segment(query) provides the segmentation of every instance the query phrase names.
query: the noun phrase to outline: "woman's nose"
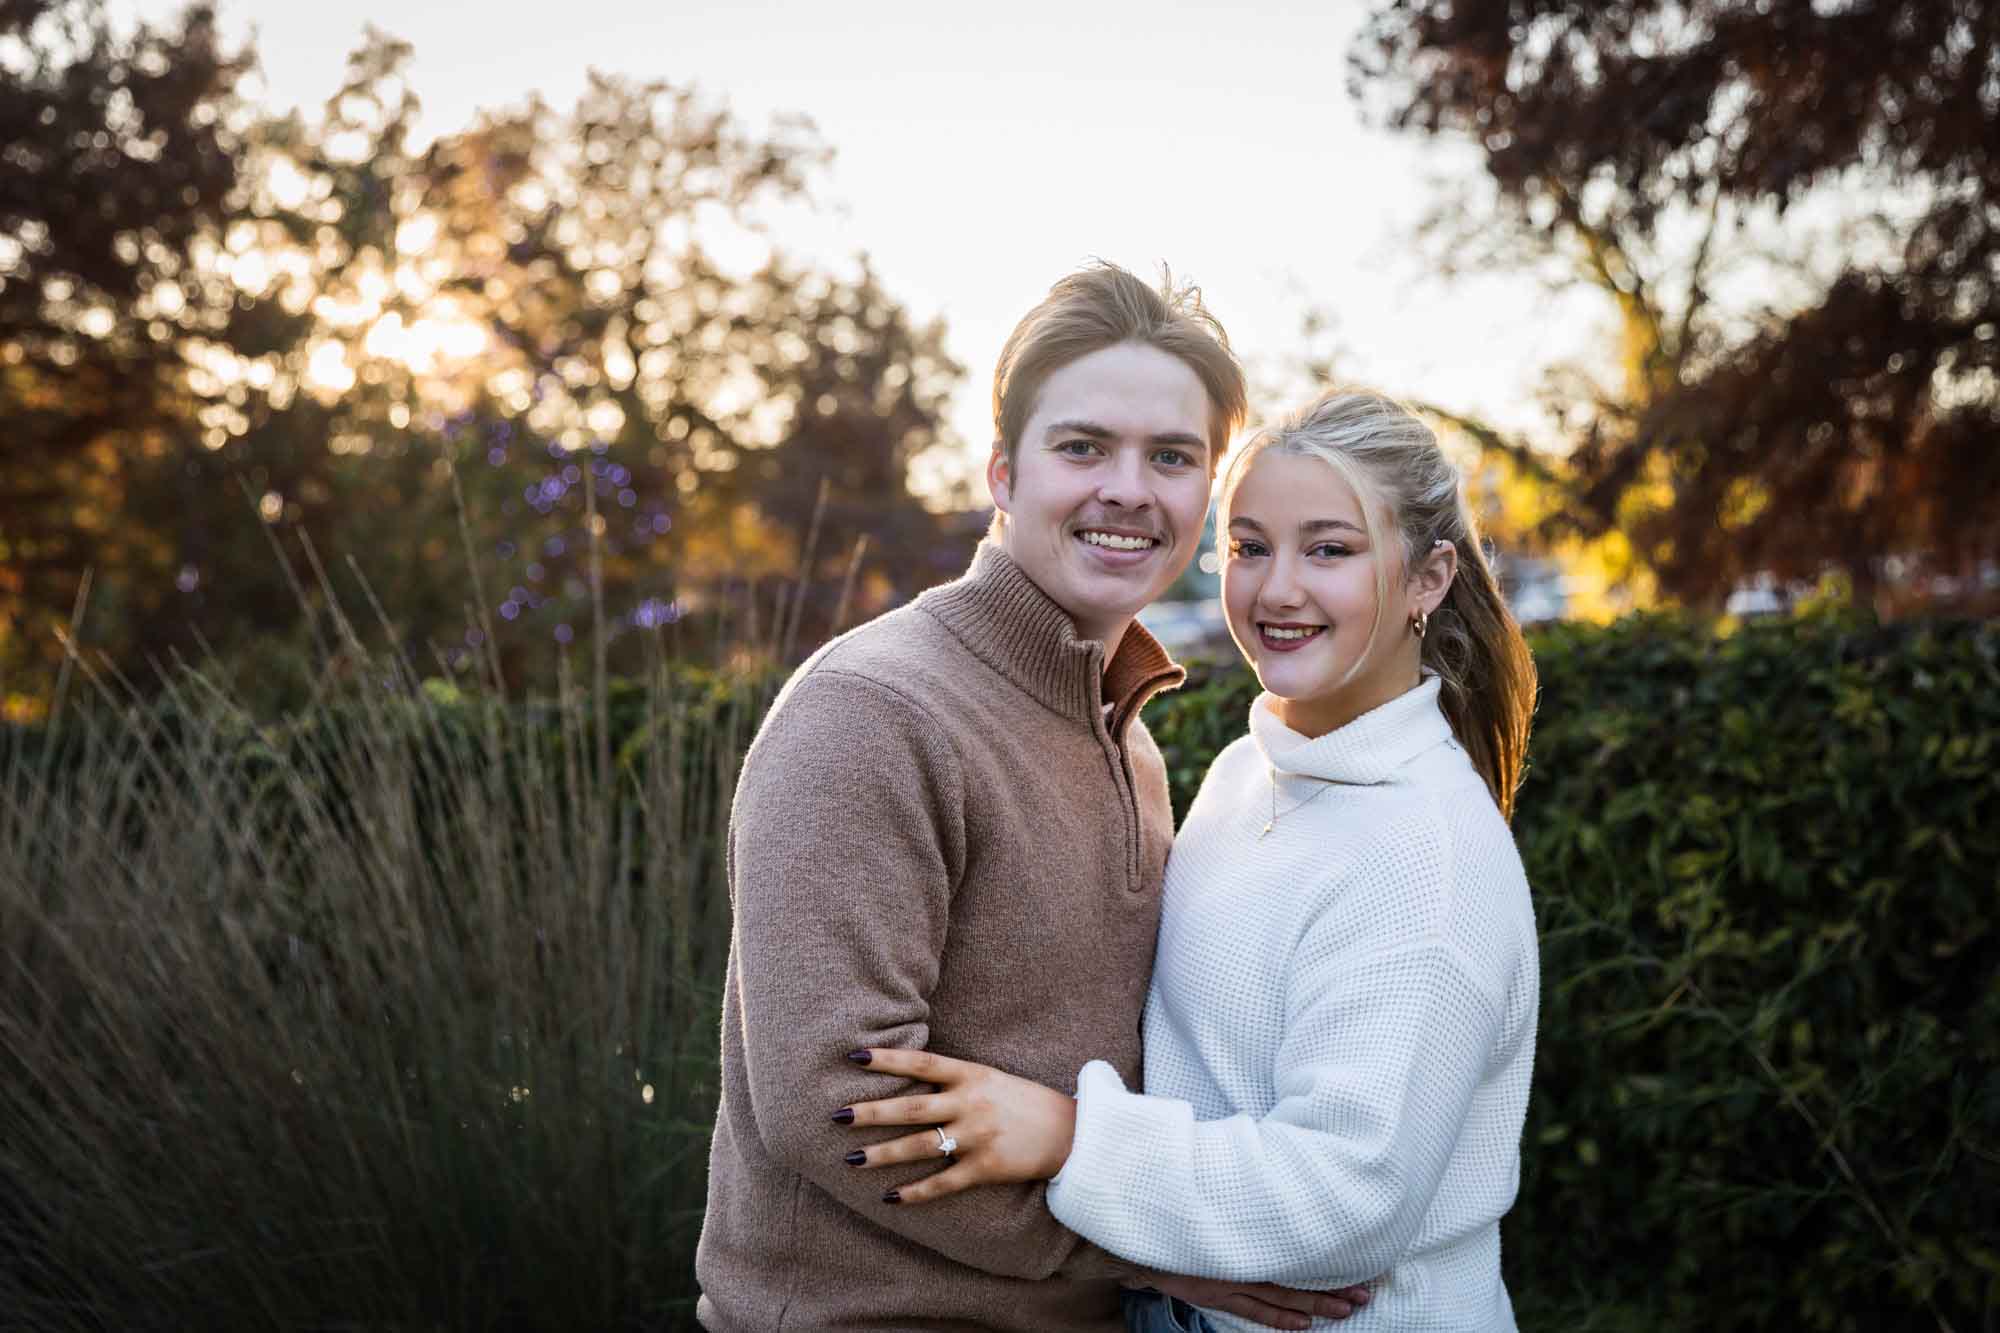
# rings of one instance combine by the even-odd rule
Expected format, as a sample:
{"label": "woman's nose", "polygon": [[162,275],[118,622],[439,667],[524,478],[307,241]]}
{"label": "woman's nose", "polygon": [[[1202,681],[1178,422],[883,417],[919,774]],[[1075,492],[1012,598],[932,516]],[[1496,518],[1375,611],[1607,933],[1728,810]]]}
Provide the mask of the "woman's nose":
{"label": "woman's nose", "polygon": [[1273,608],[1288,608],[1300,605],[1304,599],[1295,564],[1283,555],[1273,557],[1266,579],[1259,591],[1259,601]]}

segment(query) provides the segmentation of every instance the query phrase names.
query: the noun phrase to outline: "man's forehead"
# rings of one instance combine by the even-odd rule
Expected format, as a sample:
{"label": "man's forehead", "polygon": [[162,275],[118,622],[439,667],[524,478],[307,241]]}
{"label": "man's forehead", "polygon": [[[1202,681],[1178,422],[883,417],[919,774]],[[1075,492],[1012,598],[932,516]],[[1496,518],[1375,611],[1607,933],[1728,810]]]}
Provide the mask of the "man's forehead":
{"label": "man's forehead", "polygon": [[[1126,437],[1185,434],[1204,440],[1210,409],[1207,393],[1192,369],[1170,355],[1150,348],[1134,349],[1120,347],[1094,354],[1060,368],[1046,380],[1027,430],[1037,437],[1058,426],[1087,426],[1111,436]],[[1149,355],[1110,355],[1106,354],[1141,352]]]}

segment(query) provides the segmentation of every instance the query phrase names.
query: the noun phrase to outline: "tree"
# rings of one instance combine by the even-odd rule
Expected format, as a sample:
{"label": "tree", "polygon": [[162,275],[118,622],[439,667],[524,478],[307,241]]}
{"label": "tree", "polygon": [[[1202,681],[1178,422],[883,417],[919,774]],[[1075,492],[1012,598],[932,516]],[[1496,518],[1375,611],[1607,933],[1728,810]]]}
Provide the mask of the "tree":
{"label": "tree", "polygon": [[1495,197],[1485,258],[1517,263],[1559,257],[1616,302],[1623,339],[1619,382],[1600,387],[1571,374],[1553,387],[1574,450],[1558,469],[1564,494],[1550,528],[1624,535],[1670,597],[1713,606],[1751,575],[1806,583],[1840,570],[1862,598],[1889,606],[1941,587],[1970,588],[2000,560],[2000,242],[2000,7],[1989,0],[1728,3],[1723,0],[1506,0],[1492,4],[1394,0],[1376,10],[1354,49],[1356,88],[1390,126],[1474,143]]}
{"label": "tree", "polygon": [[[4,93],[5,152],[30,170],[0,179],[0,415],[25,424],[0,461],[0,606],[14,627],[0,663],[49,658],[87,568],[96,570],[88,639],[124,668],[197,643],[263,662],[274,637],[337,644],[310,560],[355,608],[365,579],[395,641],[422,667],[490,659],[514,680],[552,668],[555,645],[581,639],[596,616],[612,641],[797,579],[803,638],[916,591],[962,564],[963,553],[908,488],[911,457],[945,443],[943,403],[957,377],[937,327],[917,327],[862,262],[846,274],[790,261],[759,230],[768,209],[804,206],[830,155],[802,122],[754,133],[686,88],[598,77],[567,113],[533,99],[415,148],[408,45],[371,31],[319,118],[274,117],[242,104],[233,88],[251,55],[220,53],[207,10],[191,10],[179,33],[114,33],[96,0],[26,0],[0,10],[28,52]],[[864,531],[871,548],[851,572],[844,559]],[[65,226],[65,214],[95,210],[90,226]],[[272,557],[275,535],[296,571]]]}
{"label": "tree", "polygon": [[200,252],[224,227],[238,183],[240,106],[234,93],[245,59],[221,45],[210,9],[192,7],[176,30],[142,24],[122,36],[112,31],[99,5],[76,0],[10,0],[0,6],[0,247],[0,529],[0,668],[59,652],[53,629],[69,617],[85,568],[96,568],[104,607],[139,624],[176,596],[187,553],[203,541],[200,500],[219,483],[206,446],[219,442],[209,423],[241,410],[224,387],[193,369],[218,344],[282,344],[290,332],[206,271]]}
{"label": "tree", "polygon": [[[803,127],[781,125],[775,138],[756,139],[689,91],[596,76],[573,114],[560,118],[542,104],[485,116],[475,129],[439,142],[404,178],[423,184],[405,224],[434,234],[427,253],[449,275],[434,296],[486,337],[481,355],[421,388],[428,402],[482,424],[483,456],[506,491],[487,495],[504,528],[541,522],[533,548],[505,534],[492,545],[521,572],[510,620],[544,612],[536,584],[559,585],[585,547],[583,469],[567,456],[588,448],[606,477],[609,569],[635,590],[627,621],[712,604],[724,585],[803,581],[800,593],[820,608],[801,625],[807,640],[830,628],[846,573],[839,566],[862,535],[868,538],[858,610],[877,610],[957,571],[967,553],[909,493],[908,466],[919,453],[949,443],[942,423],[948,394],[961,372],[943,351],[941,327],[917,328],[863,262],[854,278],[799,266],[758,238],[753,225],[760,204],[797,202],[827,154]],[[529,488],[505,465],[525,439],[556,460]],[[762,259],[730,267],[710,252],[719,241]]]}

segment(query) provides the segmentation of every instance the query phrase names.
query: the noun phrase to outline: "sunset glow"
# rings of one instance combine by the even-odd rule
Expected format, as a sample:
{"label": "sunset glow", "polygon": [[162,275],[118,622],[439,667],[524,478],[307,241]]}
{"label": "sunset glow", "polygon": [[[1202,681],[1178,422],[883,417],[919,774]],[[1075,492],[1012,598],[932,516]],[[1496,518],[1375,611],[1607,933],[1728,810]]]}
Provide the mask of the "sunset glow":
{"label": "sunset glow", "polygon": [[[257,24],[267,100],[314,117],[366,23],[412,41],[424,108],[417,142],[470,125],[480,109],[517,105],[535,91],[557,106],[578,94],[590,67],[689,86],[751,120],[808,115],[837,154],[815,208],[774,211],[762,235],[705,215],[696,227],[704,253],[726,272],[749,273],[778,249],[844,267],[863,248],[886,282],[922,314],[944,318],[953,355],[970,370],[949,414],[971,462],[984,454],[991,428],[984,379],[1014,318],[1059,274],[1096,255],[1144,271],[1164,262],[1201,283],[1247,361],[1273,383],[1311,351],[1300,324],[1309,307],[1330,311],[1344,373],[1522,425],[1532,420],[1530,395],[1545,365],[1594,346],[1607,311],[1570,297],[1555,307],[1529,278],[1488,275],[1441,281],[1411,239],[1446,159],[1410,139],[1363,126],[1344,88],[1346,49],[1361,8],[1335,5],[1315,16],[1238,9],[1109,7],[1081,27],[1071,7],[1027,2],[990,21],[940,9],[903,8],[892,25],[856,27],[834,11],[774,3],[699,3],[659,12],[582,0],[533,45],[502,38],[546,17],[517,0],[491,5],[472,27],[454,9],[363,0],[341,7],[222,5],[224,24]],[[426,310],[376,345],[418,373],[468,353],[470,332],[417,334]],[[401,291],[408,268],[386,268],[328,304],[328,318],[358,330],[375,328],[385,288]],[[434,218],[414,217],[395,234],[399,265],[431,257],[441,238]],[[280,158],[266,183],[273,200],[295,208],[315,196],[312,180]],[[1110,78],[1097,56],[1115,28],[1123,54]],[[516,203],[530,211],[547,202],[538,183],[516,186]],[[163,13],[168,0],[137,0],[136,12]],[[1265,40],[1281,21],[1286,41]]]}

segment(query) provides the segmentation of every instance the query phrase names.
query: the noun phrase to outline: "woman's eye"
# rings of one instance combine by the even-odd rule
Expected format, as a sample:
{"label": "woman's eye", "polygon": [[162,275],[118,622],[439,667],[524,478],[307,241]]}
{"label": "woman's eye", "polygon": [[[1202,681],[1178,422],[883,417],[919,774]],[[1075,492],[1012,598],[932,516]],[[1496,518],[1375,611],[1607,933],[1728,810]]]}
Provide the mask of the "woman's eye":
{"label": "woman's eye", "polygon": [[1350,549],[1338,543],[1322,543],[1310,549],[1308,553],[1312,558],[1325,559],[1339,558],[1351,554]]}
{"label": "woman's eye", "polygon": [[1237,539],[1231,539],[1227,550],[1232,557],[1253,557],[1265,554],[1264,548],[1257,542]]}

